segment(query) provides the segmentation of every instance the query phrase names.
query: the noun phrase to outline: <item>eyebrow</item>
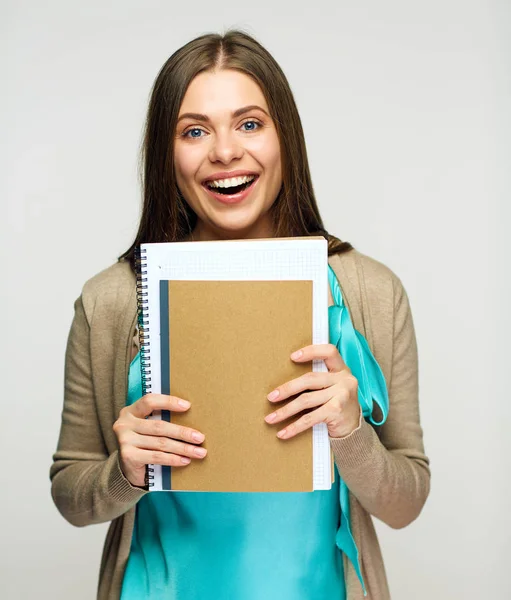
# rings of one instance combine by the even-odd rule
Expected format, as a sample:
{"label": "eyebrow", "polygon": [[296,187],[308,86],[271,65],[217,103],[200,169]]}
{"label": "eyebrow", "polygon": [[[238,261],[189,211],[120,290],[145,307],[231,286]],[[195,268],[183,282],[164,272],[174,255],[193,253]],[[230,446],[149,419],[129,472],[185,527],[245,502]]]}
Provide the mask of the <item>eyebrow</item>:
{"label": "eyebrow", "polygon": [[[259,110],[266,114],[269,118],[270,115],[261,107],[257,105],[249,105],[238,109],[231,114],[233,119],[253,110]],[[182,119],[189,118],[193,120],[205,122],[211,122],[208,116],[204,114],[196,113],[192,113],[190,112],[182,114],[178,119],[177,122],[181,121]]]}

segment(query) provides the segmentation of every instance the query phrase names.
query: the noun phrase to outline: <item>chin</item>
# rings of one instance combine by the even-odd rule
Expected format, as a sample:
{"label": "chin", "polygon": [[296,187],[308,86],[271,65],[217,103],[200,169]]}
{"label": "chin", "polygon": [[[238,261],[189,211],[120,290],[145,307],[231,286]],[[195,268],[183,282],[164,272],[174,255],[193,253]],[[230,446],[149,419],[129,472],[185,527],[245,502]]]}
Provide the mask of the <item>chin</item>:
{"label": "chin", "polygon": [[233,219],[223,219],[214,223],[215,228],[227,236],[233,238],[237,236],[243,237],[257,226],[258,219],[250,218],[250,217],[243,219],[233,215]]}
{"label": "chin", "polygon": [[240,239],[245,237],[249,233],[252,228],[252,224],[243,225],[241,224],[221,224],[217,225],[217,229],[221,235],[227,238],[234,239]]}

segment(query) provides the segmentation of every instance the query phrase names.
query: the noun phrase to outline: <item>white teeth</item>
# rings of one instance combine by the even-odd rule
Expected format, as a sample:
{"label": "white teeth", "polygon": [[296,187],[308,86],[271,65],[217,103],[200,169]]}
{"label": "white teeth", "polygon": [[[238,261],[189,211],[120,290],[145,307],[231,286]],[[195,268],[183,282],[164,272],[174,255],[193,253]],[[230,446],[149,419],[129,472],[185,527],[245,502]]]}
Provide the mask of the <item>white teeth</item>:
{"label": "white teeth", "polygon": [[255,175],[250,175],[246,176],[243,176],[217,180],[211,180],[207,182],[208,187],[222,188],[226,188],[238,186],[253,180],[255,177]]}

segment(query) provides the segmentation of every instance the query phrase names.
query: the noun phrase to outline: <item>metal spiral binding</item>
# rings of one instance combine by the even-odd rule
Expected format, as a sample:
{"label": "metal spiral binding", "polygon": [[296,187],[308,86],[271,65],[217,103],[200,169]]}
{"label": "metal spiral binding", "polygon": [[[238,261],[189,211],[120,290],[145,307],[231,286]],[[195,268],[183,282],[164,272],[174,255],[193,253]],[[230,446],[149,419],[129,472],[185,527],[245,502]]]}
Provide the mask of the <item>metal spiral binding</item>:
{"label": "metal spiral binding", "polygon": [[[138,314],[138,324],[140,348],[140,359],[141,369],[142,391],[144,395],[150,393],[152,389],[151,376],[151,358],[150,337],[148,308],[147,273],[147,251],[140,247],[135,250],[136,278],[136,290]],[[146,487],[150,488],[154,486],[154,468],[149,464],[146,469],[145,482]]]}

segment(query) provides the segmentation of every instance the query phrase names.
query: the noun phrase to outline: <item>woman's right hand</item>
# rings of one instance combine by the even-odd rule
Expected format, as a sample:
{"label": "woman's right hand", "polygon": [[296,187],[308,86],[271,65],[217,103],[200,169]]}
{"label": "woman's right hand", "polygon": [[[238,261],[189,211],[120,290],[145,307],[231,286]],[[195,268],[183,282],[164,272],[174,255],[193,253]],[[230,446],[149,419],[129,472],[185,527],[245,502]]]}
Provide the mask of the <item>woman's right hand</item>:
{"label": "woman's right hand", "polygon": [[121,468],[125,476],[133,486],[144,487],[145,481],[146,465],[151,464],[165,465],[176,467],[183,467],[190,463],[191,458],[201,459],[206,456],[207,450],[196,445],[202,443],[205,437],[202,433],[196,430],[157,419],[145,419],[155,410],[168,410],[178,412],[186,412],[190,407],[190,402],[177,397],[157,394],[147,394],[129,406],[123,408],[113,426],[119,445],[119,455]]}

